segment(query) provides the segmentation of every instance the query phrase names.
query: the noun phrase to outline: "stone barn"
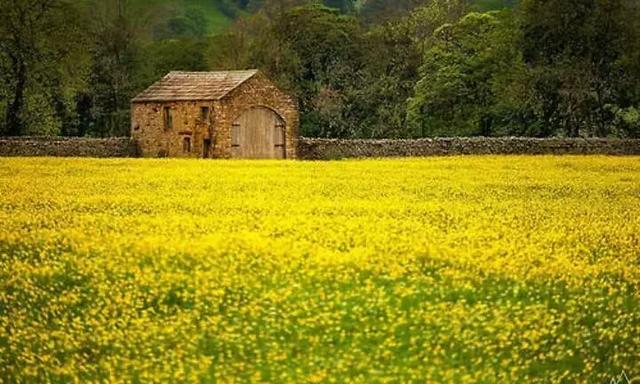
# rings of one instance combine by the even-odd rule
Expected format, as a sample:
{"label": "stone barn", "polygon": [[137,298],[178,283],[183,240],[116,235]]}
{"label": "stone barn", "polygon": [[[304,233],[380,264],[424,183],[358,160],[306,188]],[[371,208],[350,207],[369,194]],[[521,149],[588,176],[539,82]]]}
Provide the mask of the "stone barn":
{"label": "stone barn", "polygon": [[295,158],[299,120],[297,105],[294,99],[276,87],[267,77],[257,70],[240,71],[198,72],[172,72],[132,99],[132,136],[137,143],[143,157],[223,158],[272,159]]}

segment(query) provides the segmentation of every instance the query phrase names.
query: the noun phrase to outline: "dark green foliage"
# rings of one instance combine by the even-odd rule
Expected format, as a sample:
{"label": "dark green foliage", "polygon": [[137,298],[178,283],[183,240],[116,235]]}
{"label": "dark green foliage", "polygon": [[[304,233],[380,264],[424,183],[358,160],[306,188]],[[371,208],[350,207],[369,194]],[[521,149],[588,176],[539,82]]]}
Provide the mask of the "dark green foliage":
{"label": "dark green foliage", "polygon": [[[83,60],[82,45],[83,37],[79,28],[80,18],[78,12],[71,2],[63,0],[45,0],[34,2],[15,0],[0,0],[0,96],[0,111],[4,112],[0,126],[0,133],[8,135],[19,135],[32,133],[40,125],[60,127],[64,130],[69,130],[72,122],[68,92],[73,92],[78,85],[74,77],[79,70],[77,62]],[[65,45],[67,38],[78,43],[70,46]]]}
{"label": "dark green foliage", "polygon": [[159,40],[180,37],[202,38],[208,34],[208,21],[199,8],[191,7],[186,8],[180,13],[169,18],[166,23],[157,25],[154,32],[155,38]]}
{"label": "dark green foliage", "polygon": [[95,41],[92,51],[92,63],[88,91],[92,95],[94,124],[92,129],[85,128],[93,135],[100,136],[118,136],[127,134],[128,112],[128,107],[131,98],[135,92],[135,83],[137,71],[140,65],[139,55],[140,49],[136,34],[134,16],[131,8],[127,6],[126,1],[118,0],[112,0],[105,2],[110,4],[103,8],[98,4],[94,4],[94,9],[98,10],[98,22],[92,31]]}
{"label": "dark green foliage", "polygon": [[260,69],[300,101],[302,133],[309,136],[378,138],[469,135],[580,136],[640,137],[640,6],[636,0],[364,0],[144,0],[46,0],[34,1],[0,0],[0,107],[0,134],[123,135],[128,135],[130,98],[171,70]]}
{"label": "dark green foliage", "polygon": [[355,0],[324,0],[324,5],[331,8],[337,9],[344,13],[348,13],[354,11],[355,7]]}
{"label": "dark green foliage", "polygon": [[470,4],[470,8],[474,11],[483,12],[515,7],[519,2],[519,0],[475,0]]}
{"label": "dark green foliage", "polygon": [[539,0],[526,0],[516,14],[470,14],[456,24],[443,26],[429,39],[423,62],[422,73],[408,111],[412,128],[419,135],[499,135],[636,136],[638,124],[637,106],[640,102],[637,92],[639,77],[637,60],[639,33],[637,22],[638,8],[635,2],[623,0],[569,0],[550,2]]}
{"label": "dark green foliage", "polygon": [[586,135],[605,136],[613,133],[635,135],[631,132],[619,132],[630,128],[618,125],[616,114],[621,110],[637,107],[640,102],[637,91],[640,79],[638,69],[638,43],[640,32],[637,21],[640,15],[637,0],[570,0],[551,2],[539,0],[525,0],[522,5],[523,54],[534,82],[533,96],[543,102],[542,114],[549,130],[572,136]]}
{"label": "dark green foliage", "polygon": [[380,23],[396,19],[402,16],[405,16],[417,7],[429,2],[426,0],[368,0],[363,3],[360,13],[364,20],[371,23]]}
{"label": "dark green foliage", "polygon": [[306,135],[329,137],[342,137],[357,135],[356,120],[350,117],[351,95],[361,88],[360,74],[365,64],[366,44],[363,31],[355,17],[343,14],[336,9],[317,4],[312,4],[289,9],[270,18],[266,12],[258,14],[238,25],[225,36],[215,39],[210,55],[210,65],[217,69],[256,67],[264,71],[283,88],[296,96],[299,102],[301,111],[301,132]]}
{"label": "dark green foliage", "polygon": [[408,113],[411,124],[410,128],[414,136],[462,136],[477,135],[490,136],[501,123],[499,114],[496,108],[504,86],[510,83],[507,78],[520,69],[521,65],[520,56],[515,46],[516,36],[507,22],[511,14],[484,13],[470,13],[455,24],[445,24],[434,33],[432,41],[424,56],[421,77],[416,86],[416,92],[409,105]]}
{"label": "dark green foliage", "polygon": [[363,45],[357,21],[352,17],[340,15],[337,11],[321,6],[314,5],[306,7],[295,8],[285,13],[274,23],[273,36],[283,47],[297,66],[291,74],[283,73],[279,75],[290,77],[289,81],[299,99],[302,115],[301,129],[303,133],[315,136],[348,136],[352,128],[351,123],[344,114],[347,108],[345,94],[357,79],[356,75],[362,67]]}
{"label": "dark green foliage", "polygon": [[397,22],[384,24],[372,28],[366,35],[368,46],[363,86],[358,90],[355,101],[358,113],[356,117],[360,126],[359,136],[376,138],[395,137],[410,137],[414,135],[407,128],[407,107],[409,99],[413,94],[422,60],[422,54],[425,41],[442,23],[456,20],[464,14],[465,1],[433,1],[429,6],[418,8],[407,17]]}

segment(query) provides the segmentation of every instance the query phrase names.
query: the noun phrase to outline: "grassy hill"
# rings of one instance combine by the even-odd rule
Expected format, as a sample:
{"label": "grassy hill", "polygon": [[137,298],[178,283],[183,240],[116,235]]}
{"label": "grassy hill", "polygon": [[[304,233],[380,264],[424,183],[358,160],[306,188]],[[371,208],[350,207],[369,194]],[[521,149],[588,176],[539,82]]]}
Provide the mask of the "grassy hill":
{"label": "grassy hill", "polygon": [[158,25],[167,24],[170,33],[172,29],[189,28],[201,30],[205,35],[211,35],[219,33],[223,31],[232,23],[233,19],[243,12],[242,8],[239,1],[231,0],[132,0],[133,5],[142,8],[149,7],[153,7],[160,11],[161,16]]}
{"label": "grassy hill", "polygon": [[[215,35],[226,30],[236,17],[249,11],[244,9],[248,1],[236,0],[132,0],[132,4],[139,9],[154,8],[159,11],[160,15],[157,22],[160,37],[168,38],[184,35]],[[519,0],[472,0],[470,8],[473,11],[478,11],[482,12],[514,6]],[[399,7],[399,3],[389,0],[388,5],[384,5],[386,0],[378,1],[377,7]],[[357,0],[355,9],[360,9],[367,2],[364,0]]]}
{"label": "grassy hill", "polygon": [[[207,22],[207,30],[209,34],[215,34],[224,30],[231,24],[235,15],[227,11],[226,10],[224,5],[221,1],[211,0],[182,0],[182,3],[187,7],[200,10],[202,14]],[[165,2],[169,0],[161,0]]]}

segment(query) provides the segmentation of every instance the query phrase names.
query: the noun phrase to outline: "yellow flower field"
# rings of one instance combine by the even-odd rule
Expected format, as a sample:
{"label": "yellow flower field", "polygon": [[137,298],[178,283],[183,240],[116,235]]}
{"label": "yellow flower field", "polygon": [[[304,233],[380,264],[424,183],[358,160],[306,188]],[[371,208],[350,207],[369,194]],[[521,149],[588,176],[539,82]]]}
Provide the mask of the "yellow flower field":
{"label": "yellow flower field", "polygon": [[20,158],[0,159],[0,383],[63,382],[177,382],[214,383],[274,382],[397,383],[605,383],[623,370],[631,377],[640,376],[640,158],[634,157],[480,157],[302,162]]}

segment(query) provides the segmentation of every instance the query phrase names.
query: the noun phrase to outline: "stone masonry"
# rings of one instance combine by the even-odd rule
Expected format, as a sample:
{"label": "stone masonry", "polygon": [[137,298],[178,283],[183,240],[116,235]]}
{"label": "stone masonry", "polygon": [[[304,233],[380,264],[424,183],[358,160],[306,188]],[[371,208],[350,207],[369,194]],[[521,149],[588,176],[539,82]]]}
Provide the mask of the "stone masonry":
{"label": "stone masonry", "polygon": [[538,138],[516,137],[459,137],[457,138],[432,138],[409,140],[356,140],[304,138],[299,138],[298,157],[302,159],[313,160],[326,160],[346,158],[385,157],[410,157],[464,155],[582,155],[640,155],[640,139],[590,138]]}
{"label": "stone masonry", "polygon": [[[542,139],[518,137],[484,138],[480,137],[470,138],[443,138],[408,140],[352,140],[303,138],[292,140],[297,147],[296,158],[303,160],[326,160],[347,158],[468,155],[626,155],[640,156],[640,139],[617,139],[547,138]],[[140,154],[135,142],[130,138],[75,138],[53,137],[0,137],[0,156],[58,156],[81,157],[136,157]]]}
{"label": "stone masonry", "polygon": [[117,157],[137,157],[138,153],[136,144],[130,137],[95,138],[63,137],[51,137],[47,136],[29,137],[0,137],[0,156],[40,156],[63,157],[94,157],[98,158]]}
{"label": "stone masonry", "polygon": [[[276,113],[285,124],[285,150],[286,158],[293,159],[297,157],[297,141],[299,120],[297,105],[294,99],[277,88],[268,78],[258,71],[232,71],[226,78],[222,72],[204,73],[216,76],[194,94],[189,90],[200,86],[193,83],[183,85],[178,82],[174,82],[164,88],[152,87],[132,101],[132,120],[131,133],[139,148],[141,156],[145,157],[232,158],[231,144],[232,124],[243,112],[255,107],[265,107]],[[171,129],[167,129],[165,122],[165,108],[170,108],[172,119]],[[185,151],[185,138],[189,139],[190,151]],[[208,118],[204,117],[203,108],[208,108]]]}

